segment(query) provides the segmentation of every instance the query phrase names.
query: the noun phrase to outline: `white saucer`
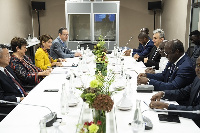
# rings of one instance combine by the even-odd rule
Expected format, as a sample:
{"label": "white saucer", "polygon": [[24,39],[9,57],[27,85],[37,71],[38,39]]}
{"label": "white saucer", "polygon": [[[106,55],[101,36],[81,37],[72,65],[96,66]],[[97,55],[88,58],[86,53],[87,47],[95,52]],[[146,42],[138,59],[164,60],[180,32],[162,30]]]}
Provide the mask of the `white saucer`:
{"label": "white saucer", "polygon": [[123,96],[117,104],[116,107],[117,105],[118,109],[122,110],[126,111],[124,110],[128,110],[132,109],[132,105],[133,105],[131,101],[130,102],[129,98],[127,98],[125,93],[124,92]]}

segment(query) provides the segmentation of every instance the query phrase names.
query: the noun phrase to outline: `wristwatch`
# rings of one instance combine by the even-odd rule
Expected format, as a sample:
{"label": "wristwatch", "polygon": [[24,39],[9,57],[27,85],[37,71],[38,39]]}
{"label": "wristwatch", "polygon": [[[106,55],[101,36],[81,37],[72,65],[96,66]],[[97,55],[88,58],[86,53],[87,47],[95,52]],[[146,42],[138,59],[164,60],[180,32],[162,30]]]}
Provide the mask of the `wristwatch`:
{"label": "wristwatch", "polygon": [[164,91],[160,91],[164,94],[163,95],[161,98],[163,98],[165,96],[165,92]]}
{"label": "wristwatch", "polygon": [[150,81],[150,80],[151,79],[147,78],[148,81],[147,82],[148,86]]}

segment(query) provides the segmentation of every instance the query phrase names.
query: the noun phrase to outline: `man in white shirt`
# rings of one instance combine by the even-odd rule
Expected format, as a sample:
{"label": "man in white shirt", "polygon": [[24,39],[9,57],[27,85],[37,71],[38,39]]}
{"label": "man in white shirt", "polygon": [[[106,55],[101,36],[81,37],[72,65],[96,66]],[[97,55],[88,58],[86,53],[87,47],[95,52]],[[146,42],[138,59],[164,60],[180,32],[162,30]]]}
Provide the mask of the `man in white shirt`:
{"label": "man in white shirt", "polygon": [[164,48],[165,45],[167,41],[168,43],[168,40],[164,40],[163,43],[162,41],[159,47],[159,52],[161,56],[161,58],[159,64],[159,70],[156,70],[152,67],[146,69],[145,72],[148,73],[154,74],[157,73],[161,73],[165,68],[168,62],[168,59],[165,57]]}
{"label": "man in white shirt", "polygon": [[[2,44],[0,44],[0,100],[2,100],[14,102],[18,102],[22,101],[27,94],[22,87],[18,79],[15,75],[15,74],[12,70],[9,65],[10,59],[10,55],[8,50],[6,46]],[[16,106],[13,105],[8,105],[1,103],[0,104],[0,113],[7,114]],[[0,117],[0,121],[6,116],[1,115]]]}

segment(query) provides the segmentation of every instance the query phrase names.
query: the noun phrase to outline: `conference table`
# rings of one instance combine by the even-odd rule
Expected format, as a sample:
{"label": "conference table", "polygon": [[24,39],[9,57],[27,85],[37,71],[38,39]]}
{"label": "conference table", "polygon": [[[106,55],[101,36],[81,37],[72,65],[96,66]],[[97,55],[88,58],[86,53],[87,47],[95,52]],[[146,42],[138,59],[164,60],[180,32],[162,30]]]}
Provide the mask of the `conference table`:
{"label": "conference table", "polygon": [[[81,91],[75,88],[73,94],[77,97],[78,101],[76,105],[69,107],[67,114],[63,115],[60,110],[60,100],[63,84],[68,85],[69,85],[69,81],[66,78],[71,71],[78,74],[80,68],[71,64],[78,64],[80,60],[79,60],[78,56],[74,58],[69,58],[66,63],[62,63],[64,67],[58,67],[54,68],[51,74],[43,79],[33,90],[29,92],[28,96],[18,105],[0,122],[0,133],[40,133],[40,126],[39,122],[44,116],[50,113],[50,110],[57,113],[57,117],[63,119],[60,123],[59,128],[60,132],[67,133],[74,133],[78,132],[76,125],[83,122],[88,120],[92,120],[91,111],[88,111],[88,106],[84,103],[80,97]],[[107,133],[133,133],[132,129],[129,123],[133,121],[133,117],[134,113],[136,100],[141,100],[141,107],[142,115],[146,116],[152,121],[153,125],[153,129],[143,131],[150,133],[156,133],[160,132],[162,133],[177,132],[186,133],[190,132],[195,133],[199,133],[200,130],[192,120],[187,118],[179,117],[181,123],[160,122],[158,118],[158,114],[162,113],[167,114],[163,112],[156,112],[148,107],[145,103],[150,103],[150,98],[157,92],[149,93],[137,93],[136,89],[137,87],[137,77],[138,73],[142,73],[146,68],[142,62],[136,62],[132,57],[128,56],[120,56],[124,59],[123,61],[123,65],[125,72],[131,75],[131,89],[118,91],[111,96],[114,101],[114,105],[111,112],[106,114],[107,116],[107,123],[106,127]],[[85,62],[87,62],[89,66],[88,68],[89,74],[85,73],[78,75],[81,76],[87,76],[83,78],[81,82],[87,87],[89,84],[90,80],[94,79],[94,71],[95,65],[94,61],[89,60]],[[122,97],[126,90],[127,97],[132,103],[132,107],[127,110],[122,110],[118,109],[117,105],[119,101]],[[115,71],[116,65],[112,65],[113,56],[108,55],[110,62],[107,68]],[[53,126],[51,127],[47,127],[47,133],[52,133],[55,131]],[[58,92],[43,92],[47,89],[58,89]],[[80,79],[76,79],[75,83],[80,83]],[[175,102],[170,100],[170,103],[178,104]],[[30,104],[28,105],[22,105],[24,104]],[[41,106],[47,106],[45,107],[39,107]],[[92,59],[93,57],[87,58]],[[110,87],[113,89],[115,87]],[[45,108],[48,107],[49,109]]]}

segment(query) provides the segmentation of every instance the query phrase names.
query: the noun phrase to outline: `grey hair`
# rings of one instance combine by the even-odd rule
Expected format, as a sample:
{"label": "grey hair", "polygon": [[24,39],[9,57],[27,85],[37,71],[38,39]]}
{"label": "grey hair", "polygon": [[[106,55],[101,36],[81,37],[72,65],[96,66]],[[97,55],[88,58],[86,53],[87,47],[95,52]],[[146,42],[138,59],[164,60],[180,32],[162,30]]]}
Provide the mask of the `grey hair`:
{"label": "grey hair", "polygon": [[161,29],[157,29],[153,31],[153,34],[159,33],[160,34],[160,38],[165,38],[165,34],[163,30]]}
{"label": "grey hair", "polygon": [[4,48],[7,48],[7,46],[3,44],[0,44],[0,59],[2,57],[2,53]]}
{"label": "grey hair", "polygon": [[0,48],[0,59],[2,56],[3,48]]}

